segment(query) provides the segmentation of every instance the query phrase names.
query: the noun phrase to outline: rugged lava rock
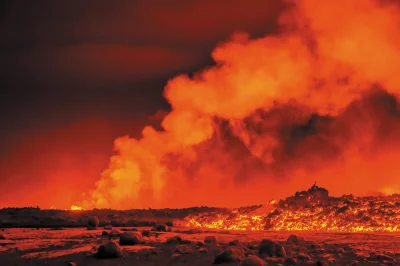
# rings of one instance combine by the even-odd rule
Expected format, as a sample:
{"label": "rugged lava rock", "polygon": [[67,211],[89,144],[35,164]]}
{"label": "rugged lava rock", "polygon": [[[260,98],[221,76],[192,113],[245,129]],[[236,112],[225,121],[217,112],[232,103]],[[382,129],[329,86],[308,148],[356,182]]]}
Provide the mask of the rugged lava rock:
{"label": "rugged lava rock", "polygon": [[216,244],[217,242],[217,240],[215,236],[206,236],[204,240],[204,243],[211,244]]}
{"label": "rugged lava rock", "polygon": [[189,244],[192,242],[189,240],[185,240],[183,239],[179,236],[174,236],[172,237],[167,239],[166,244]]}
{"label": "rugged lava rock", "polygon": [[286,258],[284,262],[284,264],[289,266],[290,265],[297,265],[298,263],[296,259],[294,258]]}
{"label": "rugged lava rock", "polygon": [[[359,232],[374,231],[385,232],[400,231],[397,222],[400,218],[400,194],[395,194],[388,196],[355,197],[352,195],[344,195],[340,197],[332,197],[327,190],[314,184],[312,187],[305,191],[296,192],[294,195],[278,201],[274,200],[264,205],[245,208],[238,208],[227,211],[211,212],[207,214],[195,215],[190,216],[188,224],[190,226],[216,229],[231,230],[284,230],[288,231],[295,230],[320,231],[341,232]],[[294,236],[287,240],[290,244],[299,245],[305,240],[298,236]]]}
{"label": "rugged lava rock", "polygon": [[162,224],[154,226],[152,230],[154,231],[167,232],[169,231],[169,227],[165,224]]}
{"label": "rugged lava rock", "polygon": [[188,254],[192,253],[193,250],[188,246],[186,245],[179,245],[175,247],[174,253],[181,254]]}
{"label": "rugged lava rock", "polygon": [[215,257],[214,264],[220,264],[230,262],[236,262],[242,261],[245,257],[244,253],[243,252],[240,248],[234,247],[230,247],[220,253]]}
{"label": "rugged lava rock", "polygon": [[94,230],[98,228],[99,224],[99,218],[97,216],[93,216],[88,219],[87,228],[90,230]]}
{"label": "rugged lava rock", "polygon": [[286,253],[284,247],[280,244],[268,239],[264,239],[261,243],[259,247],[259,255],[262,257],[267,257],[265,256],[274,257],[285,257],[286,255]]}
{"label": "rugged lava rock", "polygon": [[97,258],[102,259],[117,258],[122,257],[122,252],[120,246],[116,243],[112,241],[110,241],[104,244],[99,247],[97,252],[96,255]]}
{"label": "rugged lava rock", "polygon": [[122,245],[135,245],[143,243],[143,238],[141,234],[140,233],[136,233],[128,234],[125,233],[120,236],[119,244]]}
{"label": "rugged lava rock", "polygon": [[122,232],[117,229],[112,229],[109,233],[108,231],[108,236],[113,237],[120,237],[122,233]]}
{"label": "rugged lava rock", "polygon": [[286,243],[288,244],[301,245],[306,243],[305,239],[303,237],[295,235],[290,235],[287,240]]}
{"label": "rugged lava rock", "polygon": [[244,259],[240,264],[240,266],[267,266],[268,264],[268,263],[257,256],[253,255],[252,255]]}
{"label": "rugged lava rock", "polygon": [[149,237],[150,237],[151,233],[150,231],[146,230],[145,230],[141,232],[142,236]]}
{"label": "rugged lava rock", "polygon": [[105,227],[104,225],[104,230],[112,230],[112,225],[106,225]]}

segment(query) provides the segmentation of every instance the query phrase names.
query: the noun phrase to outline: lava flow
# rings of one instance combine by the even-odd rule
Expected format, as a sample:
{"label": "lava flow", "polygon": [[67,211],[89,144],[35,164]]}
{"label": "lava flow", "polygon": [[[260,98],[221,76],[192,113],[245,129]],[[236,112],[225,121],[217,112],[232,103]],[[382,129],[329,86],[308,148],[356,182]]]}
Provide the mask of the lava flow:
{"label": "lava flow", "polygon": [[270,201],[267,205],[254,206],[236,209],[222,213],[212,213],[194,217],[190,217],[187,226],[201,227],[213,229],[234,230],[265,230],[288,231],[316,231],[339,232],[400,232],[400,194],[395,194],[388,196],[355,197],[352,195],[344,195],[340,197],[331,197],[326,189],[314,185],[306,191],[298,192],[295,195],[279,201]]}
{"label": "lava flow", "polygon": [[70,208],[70,210],[75,211],[79,211],[83,210],[83,208],[79,206],[75,205],[72,205]]}

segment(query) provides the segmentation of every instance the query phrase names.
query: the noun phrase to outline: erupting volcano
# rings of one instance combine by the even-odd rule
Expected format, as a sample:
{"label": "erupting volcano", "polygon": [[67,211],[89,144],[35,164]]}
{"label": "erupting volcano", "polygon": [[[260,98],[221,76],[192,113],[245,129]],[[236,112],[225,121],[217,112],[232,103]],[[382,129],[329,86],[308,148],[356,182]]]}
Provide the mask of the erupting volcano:
{"label": "erupting volcano", "polygon": [[255,204],[274,198],[280,198],[314,180],[324,187],[328,187],[333,195],[352,194],[359,196],[388,191],[395,192],[399,189],[398,173],[400,114],[398,99],[400,80],[397,72],[400,68],[399,5],[394,1],[356,0],[330,1],[305,0],[290,1],[289,8],[279,18],[277,32],[258,38],[251,38],[245,33],[236,33],[228,40],[219,44],[211,54],[216,64],[189,75],[183,74],[171,79],[165,87],[164,94],[172,109],[163,117],[160,128],[148,126],[143,129],[141,138],[122,137],[115,140],[115,155],[86,200],[78,205],[85,209],[98,208],[113,208],[120,209],[139,208],[182,207],[202,205],[232,207]]}
{"label": "erupting volcano", "polygon": [[[28,47],[41,47],[30,57],[46,61],[45,67],[34,69],[20,83],[31,82],[40,87],[40,71],[57,86],[64,83],[53,76],[65,73],[68,90],[84,76],[80,89],[90,84],[99,90],[87,90],[93,104],[72,111],[69,103],[69,113],[87,112],[88,117],[66,132],[55,123],[57,130],[45,136],[46,127],[39,123],[33,125],[40,138],[9,153],[19,160],[0,161],[0,168],[6,166],[5,199],[0,203],[7,207],[14,200],[33,203],[36,207],[0,209],[0,261],[10,265],[42,264],[59,265],[60,259],[71,258],[70,265],[98,265],[97,259],[121,258],[120,265],[207,265],[224,263],[243,266],[250,265],[400,265],[399,233],[400,227],[400,88],[400,0],[270,0],[235,1],[235,10],[229,11],[232,1],[221,0],[161,1],[157,4],[141,0],[123,1],[110,5],[99,0],[84,13],[86,1],[69,4],[66,12],[76,5],[71,14],[72,28],[60,26],[64,17],[55,15],[57,3],[30,5],[37,14],[31,17],[44,17],[55,22],[39,22],[44,31],[58,29],[56,36],[46,45],[41,44],[39,30],[33,25],[27,35],[35,37],[31,44],[22,37],[17,46],[25,53],[9,60],[12,69],[23,62],[23,70],[30,70]],[[201,40],[208,29],[213,29],[212,64],[205,66],[205,60],[193,70],[189,61],[198,59],[191,51],[205,45]],[[158,92],[160,104],[145,111],[145,89],[128,94],[132,81],[137,88],[147,83],[152,89],[164,74],[163,84]],[[231,30],[216,41],[216,36],[232,22],[241,21],[255,31]],[[266,19],[246,11],[254,3],[277,8],[275,12],[265,10]],[[32,159],[44,145],[52,152],[39,152],[38,162],[24,172],[18,164]],[[100,144],[105,138],[111,147],[114,139],[114,153],[100,154],[104,146]],[[63,142],[64,137],[83,133],[81,143]],[[62,120],[58,112],[43,111],[39,115],[51,113],[53,120]],[[96,24],[97,7],[101,18],[111,16],[102,24]],[[48,197],[49,205],[63,208],[39,209]],[[50,5],[51,15],[43,16],[42,5]],[[68,94],[55,97],[67,101],[77,95]],[[13,122],[20,127],[19,114],[28,113],[21,109]],[[111,94],[106,90],[115,85],[121,88]],[[196,40],[189,50],[186,41],[192,38]],[[16,183],[27,186],[10,192]],[[132,121],[132,129],[125,129],[125,121]],[[1,44],[7,54],[12,45]],[[9,35],[16,38],[18,30],[10,30]],[[202,12],[213,19],[198,18]],[[65,41],[66,47],[51,49]],[[25,138],[30,134],[25,131],[17,137]],[[130,20],[141,26],[130,28]],[[307,191],[294,192],[314,184]],[[185,24],[193,16],[196,23]],[[97,113],[92,107],[107,111]],[[110,259],[103,265],[114,265]],[[107,103],[99,101],[107,95]],[[106,31],[113,37],[108,41]],[[177,35],[171,28],[180,29]],[[141,11],[150,8],[149,14]],[[75,38],[64,36],[73,33]]]}

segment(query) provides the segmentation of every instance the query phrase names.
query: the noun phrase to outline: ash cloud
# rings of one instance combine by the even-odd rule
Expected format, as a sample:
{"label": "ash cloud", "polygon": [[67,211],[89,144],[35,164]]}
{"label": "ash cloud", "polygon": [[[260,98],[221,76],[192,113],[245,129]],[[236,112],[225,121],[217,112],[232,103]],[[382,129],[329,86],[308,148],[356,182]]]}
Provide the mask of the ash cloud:
{"label": "ash cloud", "polygon": [[243,33],[236,33],[229,40],[218,45],[211,54],[217,65],[197,72],[194,76],[180,75],[170,80],[163,93],[173,109],[161,122],[162,131],[149,127],[144,128],[142,138],[118,138],[115,143],[117,154],[111,159],[109,168],[104,172],[90,199],[83,204],[90,206],[116,206],[124,208],[130,205],[174,206],[201,204],[235,206],[263,201],[268,197],[280,197],[316,180],[334,193],[362,194],[374,189],[382,190],[393,189],[400,185],[396,180],[396,159],[400,155],[397,151],[398,113],[397,96],[400,91],[400,81],[397,74],[400,62],[398,29],[394,25],[400,21],[399,6],[392,4],[381,5],[378,1],[351,0],[328,2],[306,0],[293,2],[294,7],[280,18],[281,32],[254,39]]}
{"label": "ash cloud", "polygon": [[[226,172],[237,182],[253,182],[255,178],[276,179],[283,182],[288,179],[294,170],[301,168],[311,174],[331,163],[341,159],[349,145],[356,145],[364,149],[364,157],[369,153],[379,152],[389,145],[399,145],[400,141],[396,137],[400,129],[400,112],[397,98],[380,87],[375,86],[348,105],[338,116],[314,114],[306,108],[294,103],[278,106],[268,111],[260,109],[243,120],[243,133],[250,137],[253,141],[246,142],[236,134],[229,121],[216,119],[216,130],[212,138],[194,147],[197,155],[196,160],[189,159],[185,162],[179,154],[169,154],[163,159],[168,169],[176,169],[180,165],[184,165],[185,174],[189,179],[194,178],[201,168],[211,164],[222,172]],[[256,154],[252,153],[251,146],[261,143],[270,138],[274,138],[274,146],[261,146],[263,150]],[[368,135],[368,143],[357,143],[363,135]],[[264,160],[265,154],[270,154],[269,160]]]}
{"label": "ash cloud", "polygon": [[[117,3],[103,0],[69,1],[45,1],[3,0],[0,4],[0,82],[2,86],[2,94],[0,98],[0,122],[2,126],[0,133],[0,167],[3,171],[0,177],[2,192],[1,206],[27,204],[46,206],[56,205],[63,208],[79,199],[81,194],[88,191],[107,164],[107,159],[90,169],[90,173],[73,175],[75,164],[65,167],[51,160],[66,154],[80,162],[83,154],[93,153],[106,158],[112,153],[112,140],[119,135],[129,134],[133,137],[140,134],[141,130],[135,127],[145,117],[159,109],[170,109],[169,105],[162,96],[163,87],[167,80],[178,73],[189,72],[213,63],[209,53],[216,43],[224,39],[237,29],[245,30],[255,37],[275,30],[275,19],[284,6],[281,1],[252,0],[245,2],[238,0],[211,1],[207,0],[186,1],[178,0],[164,1],[122,0]],[[61,137],[36,145],[36,140],[48,136],[61,129],[68,131],[70,125],[94,118],[125,125],[122,129],[116,126],[99,128],[89,126],[76,134],[67,133]],[[58,180],[58,176],[68,176],[71,186],[67,188]],[[60,199],[54,200],[52,187],[64,191]],[[39,163],[36,154],[47,154],[49,151],[53,154]],[[99,148],[87,150],[87,143],[94,145],[105,143]],[[91,136],[82,140],[76,137],[81,134]],[[35,186],[20,181],[29,178]],[[22,160],[27,156],[33,156],[35,160]],[[49,174],[52,170],[62,173],[66,169],[64,174]],[[83,177],[86,185],[80,183]],[[68,144],[59,146],[59,142]],[[114,205],[117,209],[122,205]],[[70,146],[76,147],[71,151]]]}

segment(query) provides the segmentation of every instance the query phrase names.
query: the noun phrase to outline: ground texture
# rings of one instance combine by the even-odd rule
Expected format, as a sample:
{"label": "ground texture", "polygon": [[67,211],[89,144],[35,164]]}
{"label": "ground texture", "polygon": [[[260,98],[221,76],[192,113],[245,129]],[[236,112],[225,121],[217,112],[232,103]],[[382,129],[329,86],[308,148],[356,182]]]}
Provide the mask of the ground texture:
{"label": "ground texture", "polygon": [[[307,232],[295,233],[295,237],[292,232],[255,231],[208,231],[177,226],[171,228],[131,227],[106,228],[100,227],[92,231],[85,228],[55,228],[41,229],[7,228],[0,230],[0,265],[153,265],[210,265],[214,264],[235,265],[400,265],[400,234],[394,233],[317,233]],[[110,242],[115,242],[114,246],[121,251],[105,250],[99,256],[99,247]],[[129,241],[120,246],[120,239],[128,236]],[[117,257],[106,259],[107,255]]]}

